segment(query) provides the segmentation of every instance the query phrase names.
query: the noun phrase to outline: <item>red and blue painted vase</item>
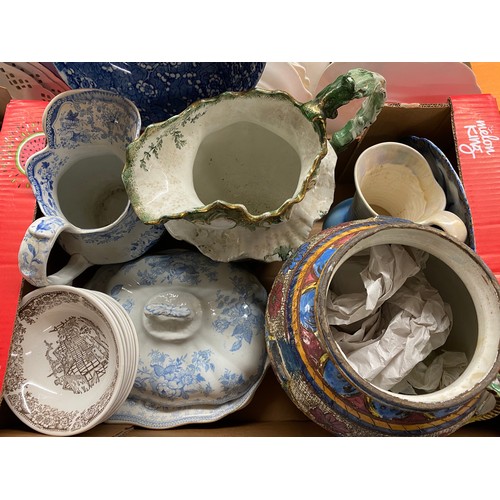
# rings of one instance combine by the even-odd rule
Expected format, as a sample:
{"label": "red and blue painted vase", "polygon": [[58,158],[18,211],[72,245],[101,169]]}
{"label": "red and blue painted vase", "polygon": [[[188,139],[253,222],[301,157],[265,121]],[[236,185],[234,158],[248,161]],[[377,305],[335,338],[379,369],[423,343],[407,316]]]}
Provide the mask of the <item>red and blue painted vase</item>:
{"label": "red and blue painted vase", "polygon": [[[313,421],[335,435],[350,436],[435,436],[451,434],[475,417],[480,411],[488,386],[496,377],[500,368],[500,288],[497,280],[479,256],[467,246],[439,230],[388,217],[347,222],[322,231],[311,237],[284,263],[272,286],[266,312],[266,345],[273,369],[283,389],[298,408]],[[343,262],[360,251],[379,244],[399,244],[422,249],[429,253],[425,276],[452,308],[455,322],[443,348],[465,352],[469,363],[461,376],[447,387],[428,394],[404,395],[381,389],[361,377],[348,362],[346,357],[331,335],[326,313],[328,290]]]}

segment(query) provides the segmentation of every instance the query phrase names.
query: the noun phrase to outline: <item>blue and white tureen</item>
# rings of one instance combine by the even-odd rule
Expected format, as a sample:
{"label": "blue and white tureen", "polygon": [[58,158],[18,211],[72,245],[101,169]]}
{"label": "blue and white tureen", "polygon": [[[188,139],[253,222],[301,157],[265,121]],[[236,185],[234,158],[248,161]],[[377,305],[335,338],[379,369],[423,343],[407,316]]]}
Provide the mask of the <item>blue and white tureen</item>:
{"label": "blue and white tureen", "polygon": [[151,255],[123,265],[108,265],[99,268],[86,287],[105,292],[119,302],[130,315],[138,333],[140,348],[140,358],[134,386],[127,400],[108,421],[118,423],[128,423],[147,428],[165,429],[186,424],[215,421],[245,406],[249,402],[262,379],[268,365],[264,334],[264,320],[267,292],[254,275],[236,264],[216,262],[197,252],[190,250],[170,250],[157,255]]}

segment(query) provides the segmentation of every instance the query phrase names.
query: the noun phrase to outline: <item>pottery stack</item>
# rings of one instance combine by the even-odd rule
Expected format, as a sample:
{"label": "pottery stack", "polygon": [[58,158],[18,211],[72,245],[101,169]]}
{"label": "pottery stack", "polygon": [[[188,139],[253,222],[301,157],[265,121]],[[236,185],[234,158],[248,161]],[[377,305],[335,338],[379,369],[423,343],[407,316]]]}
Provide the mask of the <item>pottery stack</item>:
{"label": "pottery stack", "polygon": [[[54,435],[76,435],[107,421],[157,430],[217,421],[249,405],[270,366],[284,393],[304,415],[334,436],[446,436],[481,415],[490,415],[499,403],[493,387],[500,369],[500,286],[476,252],[470,210],[460,179],[444,154],[427,138],[411,135],[367,147],[355,161],[353,198],[336,200],[336,168],[339,155],[358,145],[385,105],[387,93],[385,76],[360,66],[324,81],[331,66],[325,63],[307,80],[304,67],[267,63],[53,63],[68,89],[51,98],[42,119],[47,145],[28,159],[25,170],[37,202],[38,212],[19,248],[19,270],[32,290],[20,305],[6,379],[5,400],[22,422],[38,432]],[[272,87],[280,70],[282,75],[300,74],[314,92],[292,83]],[[281,267],[266,288],[257,270],[272,263]],[[343,124],[334,125],[340,109],[352,110]]]}

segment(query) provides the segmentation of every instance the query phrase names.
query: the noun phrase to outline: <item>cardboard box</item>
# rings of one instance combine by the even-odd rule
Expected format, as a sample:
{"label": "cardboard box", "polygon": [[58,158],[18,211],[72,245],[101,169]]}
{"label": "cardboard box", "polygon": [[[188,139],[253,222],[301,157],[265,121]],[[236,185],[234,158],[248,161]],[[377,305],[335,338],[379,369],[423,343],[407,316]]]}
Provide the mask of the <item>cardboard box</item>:
{"label": "cardboard box", "polygon": [[[491,252],[491,247],[487,232],[489,227],[497,227],[500,218],[488,204],[481,206],[479,189],[489,189],[493,196],[500,197],[495,183],[478,183],[478,176],[498,176],[500,161],[500,152],[483,141],[483,155],[476,154],[473,162],[466,146],[471,141],[477,144],[476,138],[463,139],[468,132],[467,123],[485,122],[490,135],[500,122],[496,101],[490,94],[464,97],[454,97],[446,104],[416,105],[386,105],[375,122],[363,136],[339,156],[336,171],[337,184],[334,204],[353,194],[352,170],[356,159],[363,149],[377,142],[399,139],[407,135],[414,135],[428,138],[440,148],[463,178],[467,193],[470,198],[478,251],[496,272],[500,248],[496,240],[496,251]],[[326,431],[306,418],[287,397],[270,368],[251,402],[245,408],[211,424],[186,426],[168,430],[150,430],[123,424],[101,424],[81,436],[259,436],[263,437],[280,436],[331,436]],[[0,407],[0,436],[43,436],[32,431],[17,420],[4,401]],[[454,436],[500,436],[500,431],[497,418],[469,423],[456,432]],[[254,271],[269,290],[280,263],[267,264],[255,263]],[[321,223],[316,223],[313,231],[321,230]],[[487,137],[479,132],[480,139]]]}
{"label": "cardboard box", "polygon": [[3,107],[3,120],[0,132],[0,218],[2,222],[2,238],[0,238],[0,270],[2,278],[0,282],[0,295],[2,299],[0,314],[0,402],[2,398],[3,381],[7,363],[10,340],[21,289],[21,276],[18,269],[17,255],[20,244],[25,231],[35,215],[36,207],[36,201],[26,176],[18,167],[16,160],[16,155],[19,147],[25,140],[42,131],[42,113],[49,102],[41,101],[19,100],[10,100],[10,96],[0,103]]}

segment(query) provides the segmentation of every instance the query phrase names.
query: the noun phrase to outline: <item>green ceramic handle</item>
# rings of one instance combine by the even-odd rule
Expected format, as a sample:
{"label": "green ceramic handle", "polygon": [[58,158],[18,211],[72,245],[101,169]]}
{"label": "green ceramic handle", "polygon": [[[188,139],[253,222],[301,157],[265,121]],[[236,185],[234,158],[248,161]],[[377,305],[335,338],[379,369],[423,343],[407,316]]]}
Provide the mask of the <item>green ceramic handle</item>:
{"label": "green ceramic handle", "polygon": [[369,126],[374,122],[385,102],[386,95],[385,80],[381,75],[361,68],[351,70],[340,76],[332,83],[326,86],[315,98],[304,105],[306,114],[320,114],[324,120],[328,118],[332,119],[337,117],[337,109],[355,99],[366,98],[354,118],[350,119],[343,128],[334,133],[330,141],[335,151],[339,152],[355,139]]}

